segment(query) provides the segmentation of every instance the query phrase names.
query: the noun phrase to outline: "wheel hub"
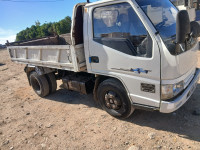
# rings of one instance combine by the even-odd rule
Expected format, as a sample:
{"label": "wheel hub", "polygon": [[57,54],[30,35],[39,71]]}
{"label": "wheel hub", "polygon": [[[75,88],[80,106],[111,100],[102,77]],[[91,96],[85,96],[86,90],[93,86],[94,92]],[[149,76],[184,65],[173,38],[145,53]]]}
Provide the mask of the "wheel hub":
{"label": "wheel hub", "polygon": [[111,91],[110,91],[106,93],[105,96],[105,100],[107,108],[116,110],[120,109],[122,104],[120,99],[115,92]]}

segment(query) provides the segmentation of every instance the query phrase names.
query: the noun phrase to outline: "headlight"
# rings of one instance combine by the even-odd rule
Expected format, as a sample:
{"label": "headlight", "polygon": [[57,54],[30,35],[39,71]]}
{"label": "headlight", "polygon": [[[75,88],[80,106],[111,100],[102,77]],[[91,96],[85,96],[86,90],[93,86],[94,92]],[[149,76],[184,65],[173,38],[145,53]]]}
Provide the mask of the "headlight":
{"label": "headlight", "polygon": [[182,81],[178,83],[173,85],[162,85],[161,88],[161,99],[164,100],[170,99],[174,97],[184,90],[184,85],[183,81]]}

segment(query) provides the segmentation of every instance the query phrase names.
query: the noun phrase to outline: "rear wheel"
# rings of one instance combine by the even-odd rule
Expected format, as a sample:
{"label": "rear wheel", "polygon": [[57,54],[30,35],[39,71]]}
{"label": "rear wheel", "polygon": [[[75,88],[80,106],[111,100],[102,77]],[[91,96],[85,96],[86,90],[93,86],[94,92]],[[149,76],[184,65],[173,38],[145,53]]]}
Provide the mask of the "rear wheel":
{"label": "rear wheel", "polygon": [[133,113],[134,109],[132,106],[130,101],[127,95],[127,93],[125,89],[121,83],[117,80],[113,79],[107,79],[100,84],[98,88],[97,93],[98,100],[103,109],[108,113],[113,116],[117,118],[127,118]]}
{"label": "rear wheel", "polygon": [[49,73],[45,75],[47,79],[49,86],[49,94],[56,92],[57,86],[56,78],[54,73]]}
{"label": "rear wheel", "polygon": [[31,85],[36,94],[40,96],[40,97],[44,97],[48,95],[49,93],[49,85],[47,80],[45,76],[43,75],[39,76],[34,70],[30,75],[30,77],[29,75]]}

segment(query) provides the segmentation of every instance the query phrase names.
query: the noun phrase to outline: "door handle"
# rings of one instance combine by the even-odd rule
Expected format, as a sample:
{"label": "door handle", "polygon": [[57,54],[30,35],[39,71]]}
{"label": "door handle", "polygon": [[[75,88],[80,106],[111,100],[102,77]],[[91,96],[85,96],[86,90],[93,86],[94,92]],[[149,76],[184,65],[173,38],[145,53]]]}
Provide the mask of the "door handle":
{"label": "door handle", "polygon": [[99,57],[97,56],[93,56],[89,57],[89,63],[99,63]]}

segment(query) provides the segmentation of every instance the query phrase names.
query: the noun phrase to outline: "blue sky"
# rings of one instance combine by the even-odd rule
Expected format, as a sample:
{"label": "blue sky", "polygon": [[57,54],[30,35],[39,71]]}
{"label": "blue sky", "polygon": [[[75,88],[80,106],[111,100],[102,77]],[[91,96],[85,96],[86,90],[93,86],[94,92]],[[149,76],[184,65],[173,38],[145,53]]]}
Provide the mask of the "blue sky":
{"label": "blue sky", "polygon": [[[67,16],[72,16],[72,12],[73,8],[74,5],[80,2],[86,2],[86,0],[0,0],[0,44],[5,44],[6,40],[8,40],[12,42],[15,40],[16,34],[20,31],[29,27],[32,25],[34,25],[37,20],[42,24],[46,22],[56,22],[62,19]],[[97,0],[93,0],[91,1],[95,1]]]}

